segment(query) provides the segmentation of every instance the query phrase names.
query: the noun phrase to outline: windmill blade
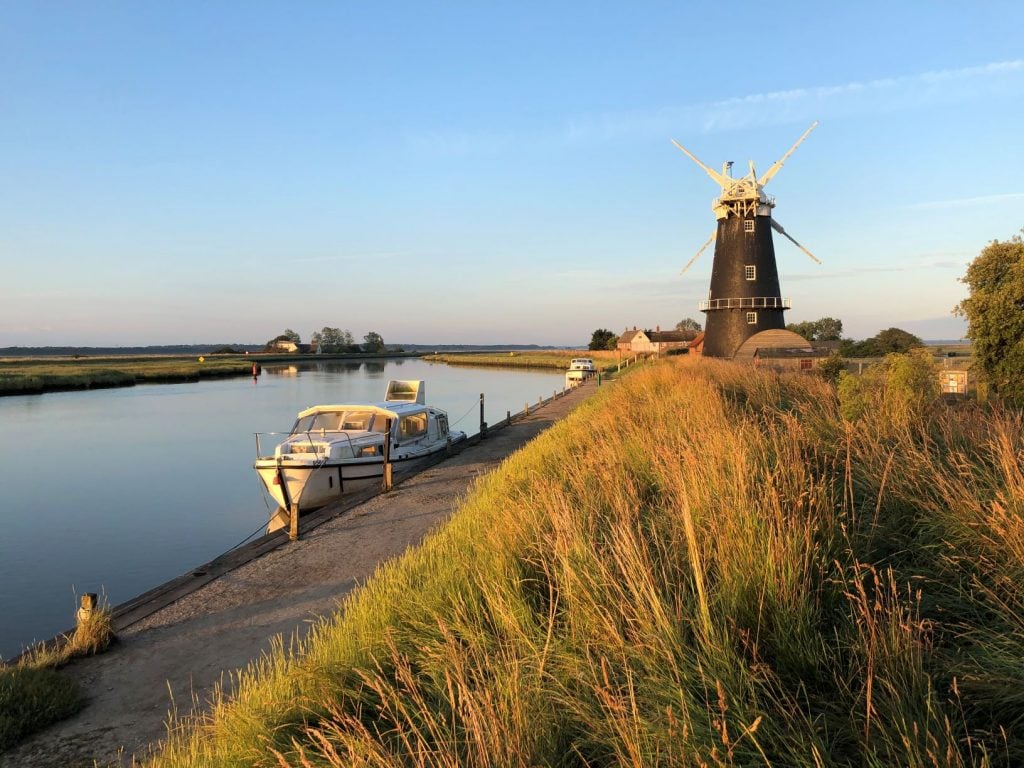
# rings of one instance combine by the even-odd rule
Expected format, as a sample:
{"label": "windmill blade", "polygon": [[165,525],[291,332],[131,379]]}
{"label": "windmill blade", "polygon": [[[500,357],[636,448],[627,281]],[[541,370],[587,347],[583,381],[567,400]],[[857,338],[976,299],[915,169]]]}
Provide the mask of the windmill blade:
{"label": "windmill blade", "polygon": [[698,165],[717,183],[723,187],[726,185],[727,181],[725,176],[706,165],[687,149],[673,139],[670,142],[689,157]]}
{"label": "windmill blade", "polygon": [[691,259],[680,272],[680,275],[684,274],[696,261],[713,241],[715,241],[717,234],[717,227],[711,236]]}
{"label": "windmill blade", "polygon": [[818,121],[814,121],[811,125],[785,154],[773,165],[768,169],[758,182],[762,186],[766,185],[782,167],[784,163],[804,140],[818,125]]}
{"label": "windmill blade", "polygon": [[822,262],[803,246],[785,231],[785,230],[773,217],[770,221],[773,229],[788,239],[815,262],[821,264]]}

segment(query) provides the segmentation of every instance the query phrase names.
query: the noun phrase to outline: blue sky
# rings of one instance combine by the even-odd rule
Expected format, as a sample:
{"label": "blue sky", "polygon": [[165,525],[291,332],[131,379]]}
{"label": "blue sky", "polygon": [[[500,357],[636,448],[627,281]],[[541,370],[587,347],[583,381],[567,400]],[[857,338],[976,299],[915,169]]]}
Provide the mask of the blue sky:
{"label": "blue sky", "polygon": [[965,294],[959,276],[988,240],[1009,238],[1024,226],[1024,3],[954,1],[891,3],[307,3],[0,2],[0,346],[262,342],[290,326],[304,337],[326,324],[408,343],[580,343],[597,327],[669,326],[696,311],[710,279],[711,251],[682,277],[678,272],[713,230],[714,183],[669,143],[674,137],[714,168],[729,159],[766,170],[815,119],[821,123],[767,188],[779,199],[775,217],[825,263],[820,267],[779,237],[775,243],[784,295],[793,299],[790,322],[836,315],[855,339],[895,325],[929,338],[958,338],[965,327],[949,311]]}

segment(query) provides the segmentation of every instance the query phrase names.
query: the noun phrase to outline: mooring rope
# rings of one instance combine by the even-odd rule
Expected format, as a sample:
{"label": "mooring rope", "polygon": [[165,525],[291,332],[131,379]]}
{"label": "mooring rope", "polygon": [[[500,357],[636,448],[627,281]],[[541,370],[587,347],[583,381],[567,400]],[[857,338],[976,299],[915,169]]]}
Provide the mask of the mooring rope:
{"label": "mooring rope", "polygon": [[455,426],[465,418],[478,406],[478,402],[470,406],[470,408],[458,419],[450,423],[451,426]]}

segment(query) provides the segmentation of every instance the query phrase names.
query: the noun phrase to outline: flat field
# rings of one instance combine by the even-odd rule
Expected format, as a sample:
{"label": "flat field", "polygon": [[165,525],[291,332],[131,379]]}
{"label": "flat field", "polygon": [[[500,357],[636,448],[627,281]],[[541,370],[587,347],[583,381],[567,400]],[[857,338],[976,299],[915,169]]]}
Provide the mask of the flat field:
{"label": "flat field", "polygon": [[0,358],[0,395],[36,394],[51,391],[127,386],[139,383],[160,383],[197,380],[204,378],[251,375],[253,361],[238,357],[206,357],[202,363],[198,357],[148,357],[112,356],[89,358]]}

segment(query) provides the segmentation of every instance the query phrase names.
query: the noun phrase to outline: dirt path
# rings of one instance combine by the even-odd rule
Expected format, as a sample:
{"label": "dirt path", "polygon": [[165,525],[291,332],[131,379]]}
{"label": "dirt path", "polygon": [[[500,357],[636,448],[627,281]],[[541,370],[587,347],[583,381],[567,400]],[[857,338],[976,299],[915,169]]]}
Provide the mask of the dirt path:
{"label": "dirt path", "polygon": [[375,498],[316,528],[300,541],[286,545],[240,567],[121,632],[120,642],[104,655],[75,662],[65,670],[79,682],[90,698],[89,706],[78,716],[57,724],[0,757],[0,768],[44,768],[101,764],[130,765],[132,754],[145,755],[165,734],[165,721],[172,706],[182,713],[192,709],[194,701],[203,702],[225,671],[237,669],[269,649],[272,637],[304,632],[313,618],[332,611],[342,597],[372,574],[377,565],[418,543],[429,530],[446,521],[477,477],[492,470],[506,457],[570,411],[594,390],[592,382],[545,406],[455,456],[403,482],[392,492]]}

